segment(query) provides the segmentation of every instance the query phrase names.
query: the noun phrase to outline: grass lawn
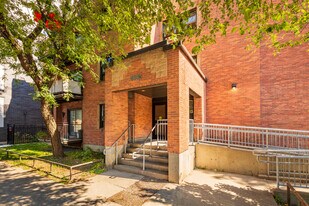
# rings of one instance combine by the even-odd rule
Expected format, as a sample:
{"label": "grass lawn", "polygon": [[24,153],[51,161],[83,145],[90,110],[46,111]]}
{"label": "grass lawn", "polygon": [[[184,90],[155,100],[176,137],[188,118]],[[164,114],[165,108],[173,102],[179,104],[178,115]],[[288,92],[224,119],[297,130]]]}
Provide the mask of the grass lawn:
{"label": "grass lawn", "polygon": [[[61,158],[57,158],[53,157],[52,152],[51,144],[40,142],[35,143],[19,144],[4,148],[9,150],[34,157],[38,157],[44,159],[68,165],[70,166],[92,161],[103,160],[105,156],[101,153],[95,152],[89,149],[81,150],[83,149],[77,149],[65,148],[65,157]],[[11,154],[7,159],[5,150],[2,150],[2,153],[0,150],[0,160],[4,161],[11,165],[16,165],[23,166],[27,165],[32,166],[33,162],[32,160],[26,158],[22,158],[22,161],[19,161],[19,156]],[[86,174],[78,175],[78,179],[79,178],[90,175],[88,174],[99,174],[104,172],[104,165],[100,162],[94,164],[90,167],[87,167],[79,169],[74,173],[87,171]],[[57,166],[53,166],[52,170],[54,175],[63,179],[67,180],[69,170],[62,167]],[[50,171],[50,165],[42,161],[35,161],[35,167],[42,171]]]}

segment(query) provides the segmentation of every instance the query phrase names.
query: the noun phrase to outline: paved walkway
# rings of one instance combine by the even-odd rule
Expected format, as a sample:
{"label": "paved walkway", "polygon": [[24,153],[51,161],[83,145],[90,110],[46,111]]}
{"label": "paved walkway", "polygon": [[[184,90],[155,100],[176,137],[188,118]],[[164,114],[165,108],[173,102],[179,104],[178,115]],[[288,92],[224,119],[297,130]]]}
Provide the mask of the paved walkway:
{"label": "paved walkway", "polygon": [[89,179],[89,181],[73,183],[66,185],[59,183],[53,181],[17,167],[9,167],[0,161],[0,205],[122,205],[133,206],[144,205],[148,206],[155,205],[219,205],[225,206],[232,205],[265,205],[269,206],[276,205],[269,190],[276,186],[271,182],[252,177],[225,173],[212,172],[203,170],[195,170],[190,176],[186,178],[184,183],[180,185],[155,180],[138,175],[111,170],[107,172]]}

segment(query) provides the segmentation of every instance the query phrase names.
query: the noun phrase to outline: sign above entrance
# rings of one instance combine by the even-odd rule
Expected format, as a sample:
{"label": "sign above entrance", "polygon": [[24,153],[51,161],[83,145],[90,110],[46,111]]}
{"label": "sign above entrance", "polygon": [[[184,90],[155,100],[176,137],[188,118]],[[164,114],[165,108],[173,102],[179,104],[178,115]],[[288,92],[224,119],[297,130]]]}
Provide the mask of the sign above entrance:
{"label": "sign above entrance", "polygon": [[142,76],[141,74],[135,74],[137,75],[132,75],[130,78],[131,81],[139,80],[143,77]]}

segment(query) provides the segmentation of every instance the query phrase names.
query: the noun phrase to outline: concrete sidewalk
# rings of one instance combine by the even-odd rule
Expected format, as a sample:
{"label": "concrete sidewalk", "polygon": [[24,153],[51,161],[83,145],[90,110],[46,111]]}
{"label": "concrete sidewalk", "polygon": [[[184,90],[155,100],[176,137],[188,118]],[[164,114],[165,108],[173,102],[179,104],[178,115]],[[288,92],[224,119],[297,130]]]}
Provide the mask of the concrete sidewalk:
{"label": "concrete sidewalk", "polygon": [[175,184],[164,181],[160,181],[138,175],[111,170],[100,175],[96,175],[88,180],[65,185],[40,176],[34,172],[21,169],[21,168],[8,166],[0,161],[0,205],[119,205],[134,206],[143,205],[147,206],[158,205],[220,205],[224,206],[233,205],[275,206],[276,204],[270,191],[276,185],[272,182],[253,177],[227,173],[214,172],[203,170],[195,170],[185,180],[182,184]]}
{"label": "concrete sidewalk", "polygon": [[271,190],[276,187],[275,183],[272,181],[265,180],[254,177],[234,174],[208,171],[206,170],[194,170],[185,180],[182,184],[178,185],[169,183],[156,194],[147,201],[143,206],[164,205],[177,205],[182,206],[190,205],[194,206],[203,205],[217,205],[228,206],[232,205],[239,206],[277,206],[272,195]]}

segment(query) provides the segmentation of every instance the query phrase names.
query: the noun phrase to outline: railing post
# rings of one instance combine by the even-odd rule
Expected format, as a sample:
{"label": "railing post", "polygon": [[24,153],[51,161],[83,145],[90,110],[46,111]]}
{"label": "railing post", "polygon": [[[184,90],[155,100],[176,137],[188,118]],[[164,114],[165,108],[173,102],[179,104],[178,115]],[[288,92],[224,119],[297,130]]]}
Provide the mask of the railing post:
{"label": "railing post", "polygon": [[279,163],[278,156],[276,156],[276,181],[277,187],[279,190]]}
{"label": "railing post", "polygon": [[288,182],[287,185],[287,205],[290,206],[291,206],[291,200],[290,187],[288,186],[290,186]]}
{"label": "railing post", "polygon": [[133,124],[133,143],[135,143],[135,124]]}
{"label": "railing post", "polygon": [[143,170],[145,170],[145,145],[143,145]]}
{"label": "railing post", "polygon": [[270,147],[269,146],[269,141],[268,136],[269,138],[268,133],[268,128],[266,131],[266,148]]}
{"label": "railing post", "polygon": [[229,126],[228,128],[228,147],[230,147],[231,139],[231,130]]}

